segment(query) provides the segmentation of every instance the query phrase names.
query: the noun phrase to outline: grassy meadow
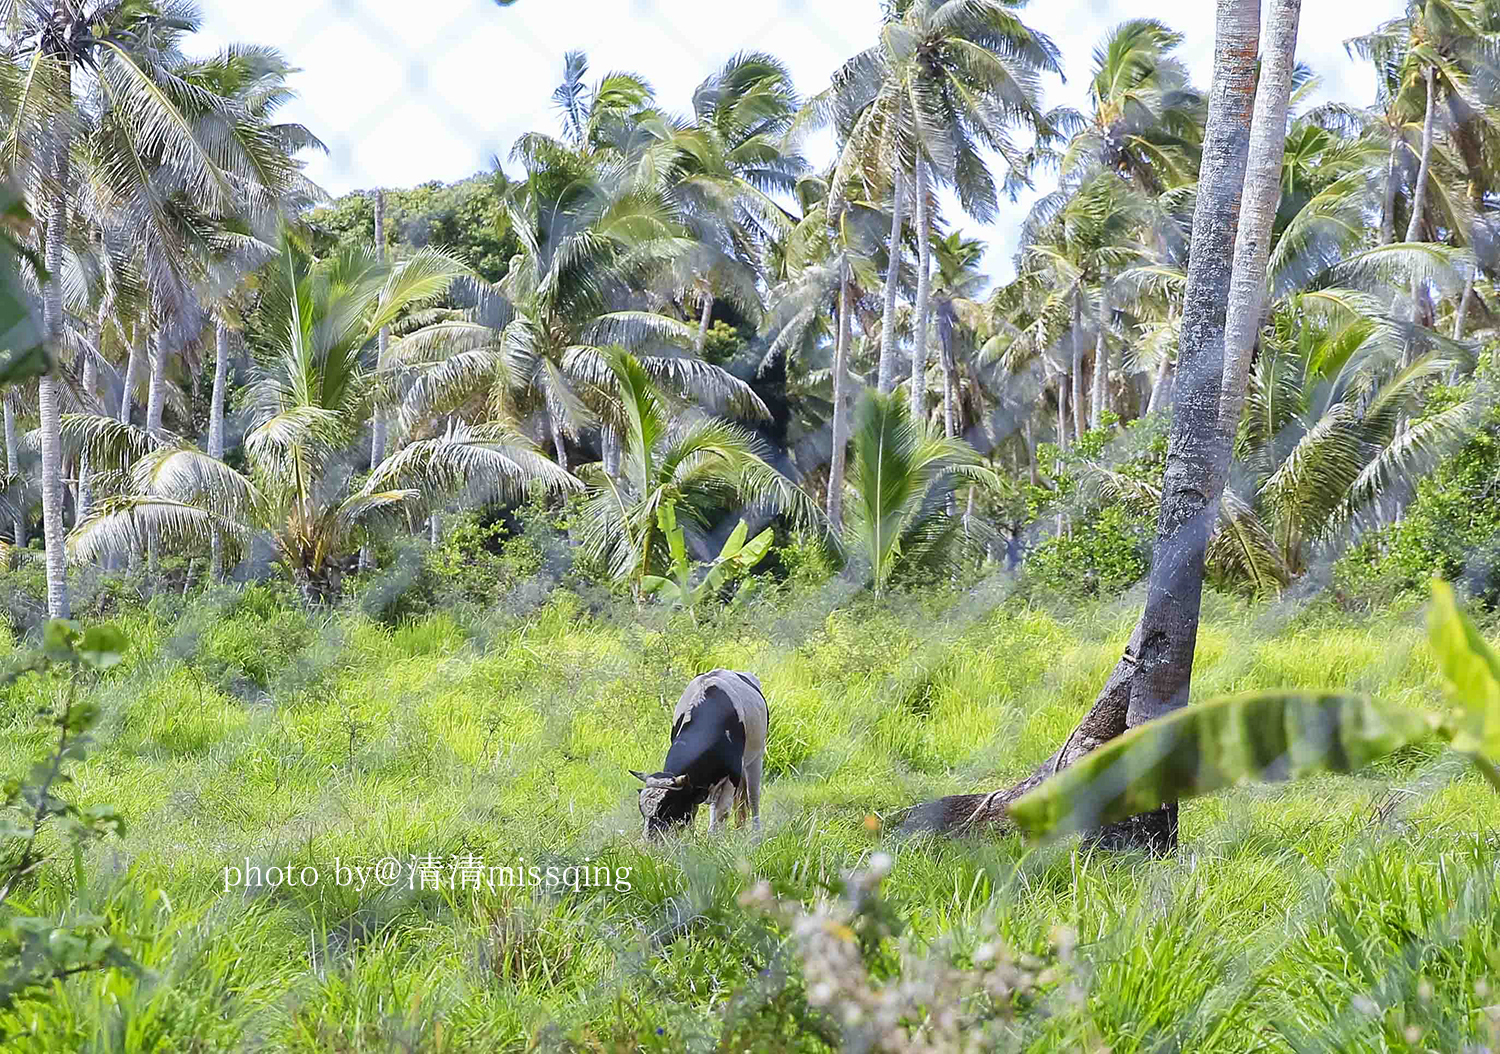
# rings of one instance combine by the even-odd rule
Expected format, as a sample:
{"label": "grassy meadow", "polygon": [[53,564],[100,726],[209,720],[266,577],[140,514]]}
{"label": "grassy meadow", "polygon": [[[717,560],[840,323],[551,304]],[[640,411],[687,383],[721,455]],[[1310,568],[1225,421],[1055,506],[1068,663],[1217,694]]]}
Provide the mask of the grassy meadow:
{"label": "grassy meadow", "polygon": [[[708,625],[559,591],[523,615],[455,608],[392,628],[352,612],[308,614],[264,585],[149,605],[118,617],[135,644],[126,662],[86,689],[105,708],[93,751],[66,793],[121,809],[127,834],[95,844],[83,866],[54,856],[21,896],[33,908],[107,914],[144,971],[83,974],[7,1015],[8,1051],[182,1051],[823,1050],[838,1038],[837,1020],[811,1009],[784,932],[737,900],[758,879],[804,902],[879,851],[894,856],[883,897],[907,925],[899,955],[923,947],[962,963],[986,931],[1039,969],[1039,981],[1003,1027],[1011,1050],[1452,1051],[1490,1040],[1490,1013],[1500,1015],[1499,796],[1438,749],[1406,753],[1363,775],[1242,789],[1185,806],[1182,852],[1165,862],[1084,854],[1073,844],[1029,848],[1014,836],[959,841],[901,837],[890,822],[904,806],[938,794],[1000,787],[1045,758],[1093,698],[1127,639],[1138,598],[1055,613],[982,585],[969,593],[846,598],[833,587],[749,606]],[[1441,702],[1418,608],[1372,618],[1209,597],[1194,684],[1196,697],[1267,686],[1348,687],[1418,706]],[[654,769],[666,751],[671,707],[690,676],[719,665],[758,673],[773,711],[762,832],[694,833],[656,847],[643,844],[630,768]],[[439,891],[339,887],[328,880],[334,863],[464,853],[490,861],[631,868],[624,889]],[[30,675],[0,695],[0,768],[20,772],[49,747],[36,713],[61,687]],[[225,866],[318,867],[319,884],[225,890]]]}

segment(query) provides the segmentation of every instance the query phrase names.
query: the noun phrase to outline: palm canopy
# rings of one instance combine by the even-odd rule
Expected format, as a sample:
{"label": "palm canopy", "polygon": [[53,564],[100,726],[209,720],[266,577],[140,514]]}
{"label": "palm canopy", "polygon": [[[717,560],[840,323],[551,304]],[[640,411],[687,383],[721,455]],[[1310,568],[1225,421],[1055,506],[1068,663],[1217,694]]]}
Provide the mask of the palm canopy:
{"label": "palm canopy", "polygon": [[584,555],[615,577],[638,583],[644,574],[663,573],[668,564],[667,541],[660,528],[657,510],[670,503],[691,545],[699,542],[727,516],[757,512],[786,514],[799,523],[815,523],[819,515],[806,492],[763,460],[760,442],[748,431],[731,423],[707,417],[692,418],[673,413],[665,393],[635,357],[619,350],[606,358],[623,419],[623,454],[619,478],[613,478],[592,465],[587,471],[588,497],[583,510],[582,544]]}
{"label": "palm canopy", "polygon": [[1070,138],[1059,164],[1064,175],[1095,166],[1116,170],[1152,193],[1195,180],[1206,106],[1202,94],[1192,87],[1185,64],[1173,55],[1183,36],[1156,19],[1131,19],[1113,28],[1094,50],[1089,90],[1091,113],[1086,117],[1077,117],[1070,123],[1078,129]]}
{"label": "palm canopy", "polygon": [[995,474],[981,465],[977,452],[963,442],[930,433],[912,419],[906,401],[891,394],[867,391],[857,409],[852,439],[853,460],[850,476],[851,514],[843,541],[851,556],[864,562],[876,592],[885,589],[895,573],[943,566],[954,558],[962,520],[948,514],[948,498],[954,486],[966,480],[981,485],[995,485]]}
{"label": "palm canopy", "polygon": [[268,536],[282,562],[309,596],[322,596],[339,561],[352,550],[361,531],[381,518],[403,512],[423,498],[474,480],[496,492],[536,478],[556,489],[576,484],[516,438],[490,432],[449,436],[446,444],[415,445],[375,467],[366,486],[354,487],[346,454],[364,422],[376,378],[367,354],[379,331],[407,312],[435,302],[468,268],[444,252],[429,248],[395,264],[381,261],[372,247],[351,247],[325,260],[311,260],[284,231],[278,265],[267,273],[249,332],[257,363],[246,400],[251,425],[244,444],[248,472],[240,473],[176,437],[158,437],[109,419],[81,416],[67,420],[68,435],[101,466],[116,466],[129,480],[123,494],[108,501],[69,537],[70,549],[81,559],[142,545],[150,538],[203,545],[213,538],[241,543],[255,535]]}
{"label": "palm canopy", "polygon": [[831,122],[845,145],[833,190],[838,198],[855,178],[875,187],[888,183],[893,167],[909,172],[919,157],[929,163],[938,180],[953,187],[965,212],[987,223],[997,215],[1000,193],[983,152],[996,151],[1008,165],[1005,188],[1013,192],[1025,184],[1036,155],[1016,142],[1010,130],[1019,125],[1047,139],[1057,130],[1040,105],[1040,72],[1061,73],[1060,56],[1054,42],[1019,19],[1016,0],[904,0],[891,6],[879,43],[848,60],[836,73],[830,86],[808,103],[798,127]]}
{"label": "palm canopy", "polygon": [[765,407],[745,383],[692,353],[693,329],[679,319],[636,306],[641,288],[694,243],[676,221],[671,203],[657,190],[639,188],[628,165],[533,141],[517,144],[516,153],[528,167],[528,178],[513,188],[506,205],[523,250],[499,285],[482,288],[472,310],[409,334],[390,349],[390,367],[410,380],[401,413],[408,424],[450,412],[476,399],[482,402],[484,419],[509,421],[537,436],[551,438],[559,464],[568,467],[564,438],[614,414],[605,395],[613,375],[605,363],[607,348],[625,345],[654,376],[678,390],[742,414],[765,417]]}

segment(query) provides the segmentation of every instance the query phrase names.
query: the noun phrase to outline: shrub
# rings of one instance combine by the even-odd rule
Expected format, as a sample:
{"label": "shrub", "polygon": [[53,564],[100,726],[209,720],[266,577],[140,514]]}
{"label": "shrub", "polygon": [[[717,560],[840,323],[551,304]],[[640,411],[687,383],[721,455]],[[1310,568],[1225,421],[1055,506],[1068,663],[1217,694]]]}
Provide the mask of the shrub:
{"label": "shrub", "polygon": [[[1335,564],[1334,581],[1345,601],[1362,607],[1387,603],[1404,594],[1422,594],[1433,576],[1452,581],[1487,609],[1500,604],[1500,482],[1500,410],[1492,411],[1461,447],[1417,482],[1413,498],[1400,521],[1367,535]],[[1467,394],[1467,385],[1437,390],[1425,413],[1437,413]]]}
{"label": "shrub", "polygon": [[1122,592],[1141,579],[1149,568],[1155,524],[1147,517],[1133,514],[1122,506],[1112,504],[1074,525],[1070,532],[1048,538],[1028,554],[1025,565],[1026,578],[1029,584],[1072,596],[1104,595]]}
{"label": "shrub", "polygon": [[544,599],[554,585],[569,575],[573,567],[565,539],[566,512],[549,509],[539,497],[514,510],[489,508],[473,510],[445,520],[439,545],[424,549],[411,546],[393,552],[382,571],[356,584],[352,594],[366,614],[394,625],[455,605],[491,608],[511,598],[523,599],[528,607]]}
{"label": "shrub", "polygon": [[1017,503],[1023,503],[1033,531],[1055,529],[1050,522],[1059,516],[1068,526],[1033,546],[1023,559],[1027,584],[1073,597],[1119,593],[1139,581],[1149,568],[1157,514],[1156,500],[1147,497],[1160,490],[1165,464],[1167,438],[1166,421],[1159,416],[1141,418],[1118,430],[1108,419],[1102,428],[1090,431],[1064,451],[1042,443],[1037,459],[1052,483],[1051,489],[1025,484]]}

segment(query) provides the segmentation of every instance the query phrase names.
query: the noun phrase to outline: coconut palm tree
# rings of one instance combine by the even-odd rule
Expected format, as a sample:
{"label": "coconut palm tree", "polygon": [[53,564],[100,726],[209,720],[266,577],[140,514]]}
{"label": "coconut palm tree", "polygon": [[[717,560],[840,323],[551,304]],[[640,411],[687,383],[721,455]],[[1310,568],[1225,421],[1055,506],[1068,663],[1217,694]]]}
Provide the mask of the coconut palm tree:
{"label": "coconut palm tree", "polygon": [[981,241],[964,238],[960,232],[955,231],[933,243],[933,253],[937,266],[933,283],[933,301],[941,359],[944,395],[943,406],[944,434],[950,438],[960,435],[962,430],[962,390],[960,384],[960,367],[975,344],[974,339],[983,323],[983,306],[978,300],[989,280],[981,269],[985,246]]}
{"label": "coconut palm tree", "polygon": [[766,53],[746,52],[735,55],[694,90],[692,123],[681,129],[664,123],[665,142],[675,150],[673,170],[668,177],[668,195],[697,245],[693,251],[683,254],[672,269],[682,277],[675,283],[697,301],[699,325],[694,343],[695,355],[702,356],[716,296],[729,294],[737,308],[756,321],[761,308],[757,283],[763,246],[788,234],[794,220],[773,195],[791,193],[808,166],[803,158],[786,146],[786,137],[800,104],[786,66]]}
{"label": "coconut palm tree", "polygon": [[[242,474],[177,437],[121,424],[106,417],[75,417],[66,422],[67,435],[101,463],[129,476],[127,493],[109,500],[69,540],[74,555],[85,559],[140,545],[155,535],[166,545],[208,546],[217,534],[232,548],[259,534],[267,537],[305,598],[316,601],[331,592],[341,563],[368,524],[407,508],[450,484],[454,475],[468,468],[508,466],[510,476],[566,487],[567,477],[527,450],[525,442],[484,434],[470,444],[468,435],[443,450],[452,457],[422,455],[378,465],[366,487],[352,488],[349,452],[366,419],[376,379],[365,361],[365,350],[391,321],[442,296],[456,279],[469,273],[461,262],[430,247],[397,264],[384,264],[371,248],[349,248],[326,260],[313,261],[283,232],[278,266],[267,273],[252,325],[257,361],[247,399],[250,428],[244,446],[248,471]],[[463,453],[472,445],[494,444],[501,454],[489,460]]]}
{"label": "coconut palm tree", "polygon": [[1089,90],[1090,113],[1078,119],[1059,161],[1064,176],[1100,168],[1114,170],[1151,195],[1196,180],[1205,111],[1203,95],[1192,87],[1186,67],[1173,53],[1184,37],[1156,19],[1138,18],[1125,21],[1109,31],[1094,51]]}
{"label": "coconut palm tree", "polygon": [[804,216],[785,242],[784,254],[786,277],[773,291],[767,330],[772,339],[761,365],[762,373],[779,359],[793,366],[825,347],[831,330],[832,346],[828,371],[831,408],[828,486],[825,513],[835,532],[842,530],[849,418],[858,383],[851,368],[855,316],[865,291],[880,285],[874,259],[880,247],[881,212],[868,204],[845,197],[833,203],[827,179],[808,177],[798,182],[797,195]]}
{"label": "coconut palm tree", "polygon": [[817,512],[805,492],[763,460],[760,442],[748,430],[721,420],[671,412],[668,396],[635,357],[621,350],[605,356],[613,380],[611,395],[621,408],[623,445],[620,477],[616,479],[594,465],[583,470],[589,493],[582,511],[581,548],[586,557],[618,579],[638,584],[645,574],[664,574],[669,566],[668,543],[660,528],[658,510],[670,504],[691,548],[698,548],[724,517],[757,511],[788,514],[801,523],[816,522]]}
{"label": "coconut palm tree", "polygon": [[[216,93],[203,65],[184,61],[179,49],[183,36],[197,28],[197,9],[191,2],[126,3],[115,0],[55,0],[11,7],[0,59],[6,82],[27,84],[27,90],[6,95],[3,105],[7,135],[0,149],[0,163],[21,182],[43,225],[40,235],[48,279],[40,285],[49,343],[56,360],[66,361],[75,344],[69,339],[62,285],[65,253],[86,200],[103,202],[140,246],[158,320],[178,303],[192,276],[183,271],[198,257],[182,250],[202,229],[193,220],[233,215],[240,187],[256,182],[258,166],[275,164],[270,142],[236,134],[241,129],[235,104]],[[63,513],[59,383],[54,373],[40,381],[43,518],[47,552],[49,612],[67,615]],[[160,385],[153,385],[154,414],[160,414]]]}
{"label": "coconut palm tree", "polygon": [[392,373],[410,378],[400,412],[407,426],[477,401],[483,420],[510,420],[550,441],[559,465],[568,468],[567,437],[600,420],[613,426],[611,404],[598,402],[613,381],[604,349],[624,344],[661,383],[745,415],[765,416],[765,407],[745,383],[693,354],[694,327],[668,315],[633,307],[639,291],[692,244],[659,190],[638,188],[631,165],[580,153],[534,134],[519,141],[515,153],[528,166],[528,179],[517,185],[506,203],[523,250],[499,285],[477,289],[473,309],[424,327],[398,341],[390,351]]}
{"label": "coconut palm tree", "polygon": [[930,182],[953,186],[965,211],[985,223],[993,219],[998,208],[998,187],[983,154],[988,147],[1008,162],[1007,185],[1013,189],[1025,180],[1035,156],[1012,141],[1010,128],[1019,125],[1046,138],[1053,134],[1049,119],[1040,108],[1039,73],[1061,71],[1059,54],[1051,39],[1022,23],[1012,4],[997,0],[900,0],[887,6],[880,42],[848,60],[835,75],[829,88],[809,102],[804,125],[832,121],[843,146],[833,189],[836,200],[855,177],[865,186],[890,188],[892,207],[879,385],[884,392],[895,386],[896,285],[902,275],[900,234],[907,194],[915,201],[918,254],[916,305],[914,311],[918,368],[912,367],[918,388],[925,373],[928,254],[932,226]]}
{"label": "coconut palm tree", "polygon": [[1108,338],[1112,327],[1114,282],[1147,252],[1141,234],[1152,227],[1152,213],[1148,200],[1115,172],[1099,171],[1078,188],[1063,187],[1039,200],[1022,228],[1018,281],[1038,293],[1041,301],[1031,310],[1037,333],[1029,345],[1038,350],[1065,339],[1071,352],[1069,370],[1074,439],[1080,438],[1090,423],[1085,394],[1085,348],[1090,327],[1094,335],[1092,420],[1095,426],[1100,422],[1107,391],[1109,365]]}
{"label": "coconut palm tree", "polygon": [[986,485],[999,484],[992,470],[983,467],[975,450],[961,441],[934,434],[913,419],[905,402],[892,394],[866,391],[856,412],[852,443],[854,455],[850,477],[852,506],[843,541],[852,558],[862,562],[877,595],[888,587],[896,573],[944,567],[959,556],[964,532],[961,518],[949,514],[951,491],[963,480]]}
{"label": "coconut palm tree", "polygon": [[1427,211],[1433,190],[1431,176],[1437,139],[1436,113],[1441,103],[1469,133],[1470,162],[1476,134],[1472,118],[1486,109],[1482,84],[1493,81],[1493,57],[1500,46],[1500,21],[1488,0],[1410,0],[1403,15],[1380,25],[1374,32],[1346,41],[1346,49],[1376,66],[1378,95],[1376,111],[1391,132],[1382,229],[1382,243],[1394,241],[1399,151],[1407,142],[1407,129],[1421,129],[1415,145],[1417,172],[1411,183],[1411,205],[1405,240],[1412,243],[1432,227]]}
{"label": "coconut palm tree", "polygon": [[1468,349],[1383,311],[1378,297],[1345,289],[1311,292],[1292,297],[1275,311],[1270,340],[1255,364],[1235,452],[1244,474],[1240,496],[1262,523],[1289,575],[1303,573],[1319,546],[1332,541],[1347,524],[1385,514],[1396,490],[1471,427],[1480,411],[1474,399],[1462,400],[1401,429],[1398,424],[1420,408],[1428,383],[1470,357]]}

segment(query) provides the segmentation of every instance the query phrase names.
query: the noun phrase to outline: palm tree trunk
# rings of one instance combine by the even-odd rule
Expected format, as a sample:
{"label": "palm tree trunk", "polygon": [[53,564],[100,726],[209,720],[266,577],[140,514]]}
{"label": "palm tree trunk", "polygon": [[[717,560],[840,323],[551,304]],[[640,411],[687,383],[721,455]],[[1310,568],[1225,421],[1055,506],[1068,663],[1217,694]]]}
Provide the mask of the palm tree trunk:
{"label": "palm tree trunk", "polygon": [[1066,449],[1068,445],[1067,410],[1067,401],[1068,379],[1067,375],[1059,375],[1057,389],[1057,445],[1060,451]]}
{"label": "palm tree trunk", "polygon": [[[13,388],[5,393],[3,405],[7,471],[12,480],[18,480],[20,475],[18,437],[16,424],[18,396]],[[25,517],[19,507],[14,522],[14,543],[19,547],[25,547],[27,542]]]}
{"label": "palm tree trunk", "polygon": [[695,353],[701,358],[705,352],[707,336],[710,328],[712,311],[715,301],[712,293],[706,290],[702,293],[702,308],[700,321],[695,340]]}
{"label": "palm tree trunk", "polygon": [[835,534],[843,533],[842,510],[849,422],[849,394],[847,390],[848,361],[852,332],[851,317],[852,309],[848,261],[844,259],[840,266],[840,295],[838,311],[838,325],[833,368],[833,413],[829,478],[826,509],[828,518]]}
{"label": "palm tree trunk", "polygon": [[[216,459],[223,460],[225,453],[225,407],[228,373],[230,333],[227,323],[221,317],[216,319],[216,348],[214,377],[211,399],[207,454]],[[223,547],[223,540],[216,530],[212,535],[211,546],[210,576],[215,581],[222,581],[225,575]]]}
{"label": "palm tree trunk", "polygon": [[1381,245],[1393,244],[1395,237],[1395,209],[1397,188],[1398,162],[1401,140],[1399,131],[1393,131],[1390,145],[1386,178],[1380,240]]}
{"label": "palm tree trunk", "polygon": [[904,189],[904,173],[898,161],[893,170],[892,212],[888,271],[885,282],[881,345],[878,376],[878,390],[886,394],[894,389],[896,366],[895,319],[900,270],[902,213]]}
{"label": "palm tree trunk", "polygon": [[552,440],[554,445],[555,457],[556,462],[564,471],[568,471],[569,467],[566,446],[559,416],[556,412],[549,412]]}
{"label": "palm tree trunk", "polygon": [[959,389],[955,358],[950,339],[942,342],[941,351],[944,380],[944,409],[945,435],[950,438],[956,437],[959,431],[958,402]]}
{"label": "palm tree trunk", "polygon": [[[57,378],[64,354],[65,320],[63,310],[62,267],[68,212],[66,192],[68,181],[70,141],[63,117],[55,120],[53,137],[55,186],[48,204],[44,263],[50,276],[43,286],[44,319],[53,365],[39,380],[39,398],[42,499],[49,617],[68,618],[71,610],[67,590],[59,394]],[[67,97],[71,97],[71,65],[64,63],[63,86]]]}
{"label": "palm tree trunk", "polygon": [[1435,94],[1435,67],[1429,65],[1425,71],[1426,99],[1419,168],[1413,196],[1412,210],[1405,238],[1406,242],[1415,242],[1419,234],[1425,209],[1426,191],[1429,176],[1434,126]]}
{"label": "palm tree trunk", "polygon": [[1456,341],[1462,339],[1469,307],[1474,293],[1475,275],[1472,271],[1467,277],[1464,289],[1455,313],[1452,334],[1452,339]]}
{"label": "palm tree trunk", "polygon": [[916,207],[915,224],[918,243],[918,263],[916,301],[914,306],[915,324],[911,371],[911,402],[912,418],[915,422],[926,423],[926,391],[927,341],[929,321],[931,255],[929,221],[927,168],[919,153],[915,168],[915,187]]}
{"label": "palm tree trunk", "polygon": [[601,451],[605,473],[613,479],[619,479],[622,450],[621,438],[619,433],[610,423],[606,422],[601,426]]}
{"label": "palm tree trunk", "polygon": [[216,320],[216,345],[215,368],[211,400],[208,439],[208,454],[215,459],[223,460],[225,453],[225,408],[228,373],[230,334],[228,324],[221,318]]}
{"label": "palm tree trunk", "polygon": [[1147,413],[1149,414],[1165,408],[1167,400],[1167,395],[1171,380],[1170,370],[1171,356],[1163,352],[1147,406]]}
{"label": "palm tree trunk", "polygon": [[[1259,0],[1219,0],[1213,78],[1194,221],[1178,365],[1178,382],[1158,526],[1145,608],[1122,658],[1089,712],[1052,757],[1018,785],[986,795],[958,795],[921,806],[909,815],[908,825],[952,830],[1004,823],[1008,804],[1100,744],[1186,703],[1201,606],[1204,556],[1221,489],[1219,409],[1226,311],[1229,303],[1240,200],[1249,158],[1251,115],[1255,94],[1260,20]],[[1100,845],[1137,847],[1160,853],[1171,851],[1177,844],[1177,809],[1170,806],[1111,827],[1097,837]],[[1272,0],[1271,32],[1288,23],[1295,28],[1301,0]]]}
{"label": "palm tree trunk", "polygon": [[1028,415],[1023,422],[1023,444],[1027,458],[1029,480],[1032,486],[1040,486],[1039,472],[1037,467],[1035,449],[1033,439],[1033,431],[1031,419]]}
{"label": "palm tree trunk", "polygon": [[132,397],[139,369],[140,356],[138,348],[132,343],[129,352],[123,379],[123,391],[121,402],[119,419],[121,423],[130,424],[132,415]]}
{"label": "palm tree trunk", "polygon": [[1108,321],[1108,302],[1105,290],[1101,285],[1094,356],[1094,370],[1090,426],[1095,429],[1102,427],[1102,415],[1105,407],[1109,375],[1108,348],[1106,333]]}
{"label": "palm tree trunk", "polygon": [[1072,300],[1072,353],[1071,366],[1072,406],[1074,422],[1074,439],[1081,439],[1087,427],[1084,394],[1083,359],[1083,334],[1080,303],[1081,289],[1075,289]]}
{"label": "palm tree trunk", "polygon": [[[1435,84],[1435,66],[1428,65],[1425,71],[1426,95],[1424,120],[1419,169],[1413,197],[1412,211],[1406,234],[1406,242],[1415,242],[1419,236],[1424,216],[1427,184],[1429,176],[1432,148],[1436,89]],[[1412,322],[1423,325],[1426,315],[1426,294],[1424,284],[1419,276],[1414,273],[1411,282]],[[1403,358],[1403,366],[1410,365],[1414,351],[1414,343],[1408,342]]]}
{"label": "palm tree trunk", "polygon": [[1280,200],[1284,150],[1301,0],[1273,0],[1267,22],[1243,189],[1224,336],[1224,355],[1218,425],[1222,464],[1220,488],[1239,425],[1246,396],[1249,369],[1266,308],[1266,273],[1274,222]]}
{"label": "palm tree trunk", "polygon": [[[79,453],[78,462],[78,473],[77,496],[75,510],[75,525],[87,519],[92,512],[93,494],[89,457],[86,449]],[[91,413],[95,389],[98,383],[96,363],[93,350],[85,351],[85,359],[82,382],[85,396],[89,401],[89,408]],[[95,348],[99,345],[96,339]]]}
{"label": "palm tree trunk", "polygon": [[147,410],[145,426],[148,432],[158,436],[162,431],[166,383],[165,379],[167,350],[163,345],[162,333],[158,332],[150,338],[151,372],[149,384]]}
{"label": "palm tree trunk", "polygon": [[[385,459],[387,442],[387,424],[385,411],[377,399],[371,406],[371,444],[370,467],[372,472]],[[385,215],[385,202],[383,189],[377,188],[375,194],[374,238],[377,260],[383,264],[386,258]],[[378,335],[376,364],[377,370],[384,368],[389,344],[389,327],[382,327]],[[374,564],[373,554],[369,546],[361,546],[358,559],[358,570],[367,572]]]}

